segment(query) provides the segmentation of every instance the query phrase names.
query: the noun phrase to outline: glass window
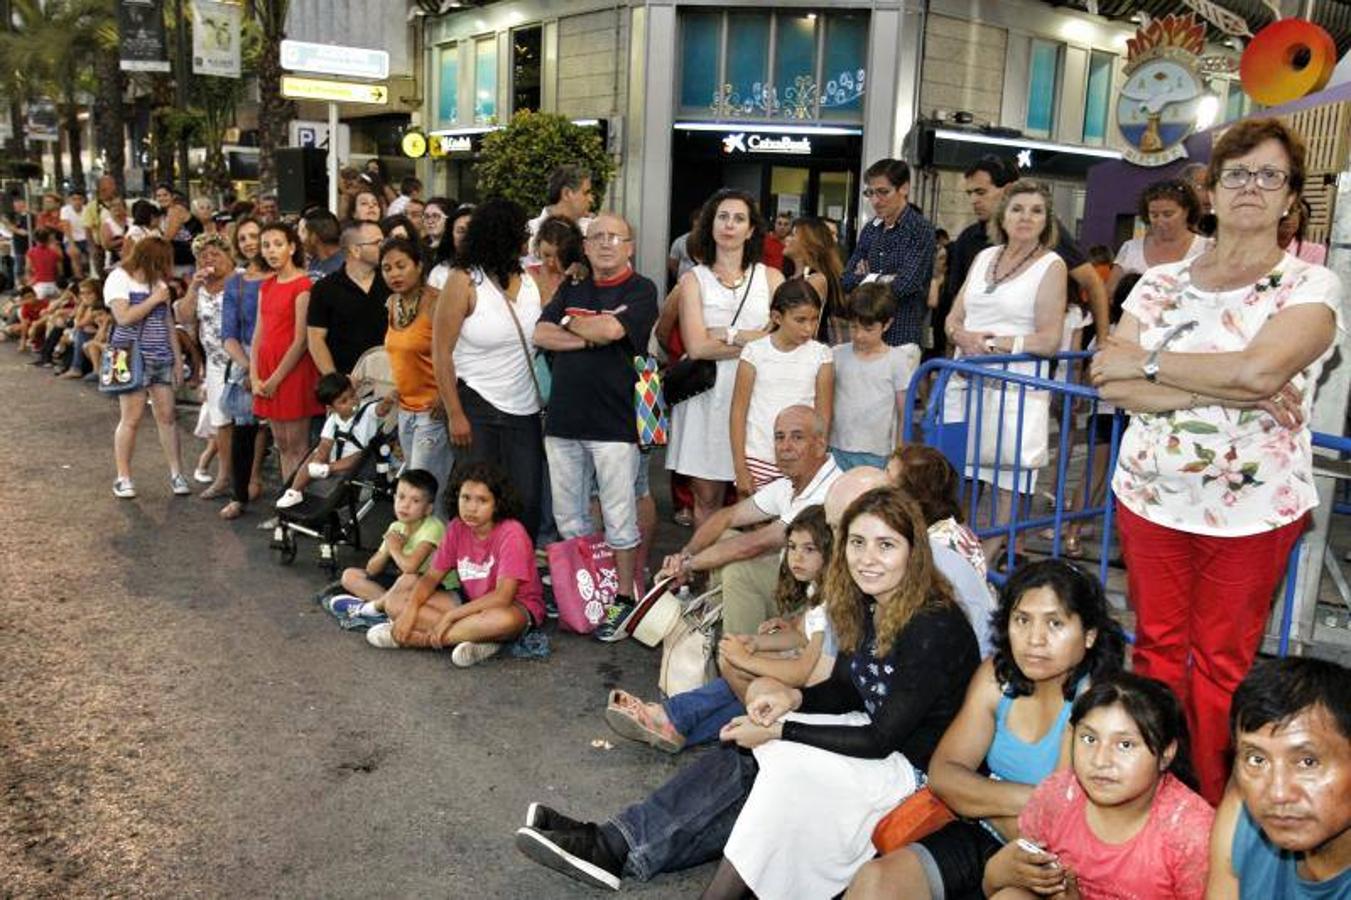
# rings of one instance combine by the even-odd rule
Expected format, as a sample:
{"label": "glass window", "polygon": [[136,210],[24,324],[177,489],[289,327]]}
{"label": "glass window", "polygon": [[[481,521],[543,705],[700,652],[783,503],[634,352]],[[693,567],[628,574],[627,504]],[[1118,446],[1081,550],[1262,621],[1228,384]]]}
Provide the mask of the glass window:
{"label": "glass window", "polygon": [[821,80],[821,118],[859,120],[862,118],[867,52],[868,16],[862,13],[831,14],[827,17]]}
{"label": "glass window", "polygon": [[704,110],[712,105],[718,84],[722,14],[717,12],[686,13],[682,18],[682,34],[680,92],[680,106],[685,109]]}
{"label": "glass window", "polygon": [[1054,125],[1054,116],[1060,77],[1060,44],[1033,38],[1031,42],[1027,109],[1026,132],[1031,136],[1050,137]]}
{"label": "glass window", "polygon": [[1093,50],[1090,56],[1084,111],[1083,142],[1087,144],[1103,144],[1106,138],[1108,115],[1112,90],[1115,59],[1113,54]]}
{"label": "glass window", "polygon": [[475,41],[475,75],[474,120],[478,125],[496,117],[497,71],[497,37],[489,37]]}
{"label": "glass window", "polygon": [[1230,81],[1228,85],[1228,94],[1226,100],[1224,116],[1224,122],[1232,122],[1243,118],[1251,109],[1251,104],[1238,81]]}
{"label": "glass window", "polygon": [[455,124],[458,119],[458,108],[459,48],[456,43],[439,48],[438,67],[438,99],[437,106],[439,123],[443,125]]}
{"label": "glass window", "polygon": [[798,14],[780,13],[776,18],[775,60],[773,81],[781,108],[780,113],[786,118],[809,119],[816,117],[817,89],[815,74],[817,13]]}
{"label": "glass window", "polygon": [[730,88],[727,100],[730,107],[729,114],[734,117],[760,117],[771,115],[774,104],[773,89],[766,84],[769,68],[770,36],[770,14],[755,12],[728,13],[727,55],[725,60],[726,72],[725,82]]}
{"label": "glass window", "polygon": [[523,110],[539,111],[541,99],[541,67],[542,27],[535,26],[512,31],[512,88],[513,94],[512,113]]}

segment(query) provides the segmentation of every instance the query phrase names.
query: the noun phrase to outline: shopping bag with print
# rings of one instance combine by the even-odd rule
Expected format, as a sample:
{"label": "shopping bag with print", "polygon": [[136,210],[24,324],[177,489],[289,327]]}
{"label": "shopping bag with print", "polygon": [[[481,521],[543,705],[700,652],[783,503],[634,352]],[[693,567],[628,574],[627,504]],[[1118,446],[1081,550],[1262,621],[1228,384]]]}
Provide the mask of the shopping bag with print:
{"label": "shopping bag with print", "polygon": [[634,385],[634,396],[637,432],[639,445],[646,447],[666,445],[668,440],[669,422],[662,390],[662,377],[656,360],[651,357],[635,356],[633,361],[637,376]]}
{"label": "shopping bag with print", "polygon": [[607,606],[613,601],[618,589],[618,575],[613,551],[605,542],[602,533],[557,542],[548,546],[547,551],[551,581],[561,629],[579,634],[590,634],[605,617]]}

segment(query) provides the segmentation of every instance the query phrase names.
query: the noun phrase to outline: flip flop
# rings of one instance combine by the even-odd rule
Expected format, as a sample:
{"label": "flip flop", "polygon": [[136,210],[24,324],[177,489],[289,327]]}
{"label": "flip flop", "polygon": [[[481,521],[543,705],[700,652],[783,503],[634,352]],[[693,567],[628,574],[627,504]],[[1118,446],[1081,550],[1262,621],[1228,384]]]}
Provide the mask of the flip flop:
{"label": "flip flop", "polygon": [[659,725],[640,699],[622,690],[611,690],[605,714],[606,723],[620,736],[639,742],[648,744],[664,752],[674,754],[682,751],[686,738],[675,730],[669,720]]}

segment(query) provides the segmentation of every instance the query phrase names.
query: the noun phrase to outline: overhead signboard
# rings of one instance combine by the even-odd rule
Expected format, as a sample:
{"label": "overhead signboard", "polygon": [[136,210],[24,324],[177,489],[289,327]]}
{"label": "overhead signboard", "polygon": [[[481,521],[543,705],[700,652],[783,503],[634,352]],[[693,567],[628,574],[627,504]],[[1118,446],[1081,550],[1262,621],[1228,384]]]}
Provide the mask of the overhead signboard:
{"label": "overhead signboard", "polygon": [[167,55],[164,16],[162,0],[119,0],[116,7],[119,32],[119,61],[121,71],[139,71],[170,72],[170,65]]}
{"label": "overhead signboard", "polygon": [[292,71],[370,80],[386,80],[389,76],[389,53],[382,50],[288,40],[281,41],[280,60],[282,68]]}
{"label": "overhead signboard", "polygon": [[368,84],[284,75],[282,79],[282,95],[291,99],[384,105],[388,103],[388,86],[384,84]]}
{"label": "overhead signboard", "polygon": [[193,20],[193,73],[199,75],[241,78],[241,48],[240,41],[243,7],[234,3],[219,2],[215,0],[193,0],[192,6]]}

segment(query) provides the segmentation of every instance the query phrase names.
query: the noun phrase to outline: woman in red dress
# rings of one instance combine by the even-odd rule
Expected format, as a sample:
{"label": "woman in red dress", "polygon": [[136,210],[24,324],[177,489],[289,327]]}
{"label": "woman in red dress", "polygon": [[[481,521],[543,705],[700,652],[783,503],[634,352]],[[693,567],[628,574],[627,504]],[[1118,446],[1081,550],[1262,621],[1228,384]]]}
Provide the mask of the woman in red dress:
{"label": "woman in red dress", "polygon": [[255,339],[251,345],[250,382],[253,386],[255,415],[268,420],[280,455],[283,477],[287,479],[307,454],[311,416],[323,413],[323,407],[314,395],[319,373],[308,352],[306,336],[307,313],[311,283],[304,270],[301,246],[294,231],[288,224],[268,224],[261,233],[261,253],[273,273],[261,286]]}

